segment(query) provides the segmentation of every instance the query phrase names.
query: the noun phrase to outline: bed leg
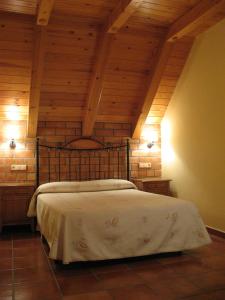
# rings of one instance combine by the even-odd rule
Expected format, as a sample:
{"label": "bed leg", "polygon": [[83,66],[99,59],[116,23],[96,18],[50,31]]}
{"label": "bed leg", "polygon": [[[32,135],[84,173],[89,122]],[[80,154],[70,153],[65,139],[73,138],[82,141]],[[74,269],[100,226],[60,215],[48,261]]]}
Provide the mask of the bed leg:
{"label": "bed leg", "polygon": [[35,233],[36,231],[36,222],[35,218],[32,218],[30,224],[32,233]]}

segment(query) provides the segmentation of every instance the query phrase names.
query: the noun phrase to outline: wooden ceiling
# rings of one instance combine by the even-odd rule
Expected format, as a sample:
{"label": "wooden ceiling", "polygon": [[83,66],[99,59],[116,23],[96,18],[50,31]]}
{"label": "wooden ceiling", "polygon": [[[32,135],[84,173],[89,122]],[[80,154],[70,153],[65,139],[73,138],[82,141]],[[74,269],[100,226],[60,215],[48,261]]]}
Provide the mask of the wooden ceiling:
{"label": "wooden ceiling", "polygon": [[139,137],[142,126],[146,121],[152,124],[160,122],[164,114],[190,50],[194,39],[197,35],[225,17],[225,0],[220,0],[75,0],[0,0],[0,119],[9,119],[10,111],[15,108],[18,112],[18,119],[28,120],[28,137],[36,137],[37,121],[83,121],[83,135],[90,136],[95,122],[115,122],[133,123],[133,137]]}

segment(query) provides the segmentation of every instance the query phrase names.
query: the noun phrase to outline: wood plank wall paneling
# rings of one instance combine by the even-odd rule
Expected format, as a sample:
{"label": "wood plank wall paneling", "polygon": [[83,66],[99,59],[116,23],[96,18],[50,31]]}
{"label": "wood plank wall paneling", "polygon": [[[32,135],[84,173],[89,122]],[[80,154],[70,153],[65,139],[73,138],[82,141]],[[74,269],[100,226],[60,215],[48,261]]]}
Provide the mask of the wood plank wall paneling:
{"label": "wood plank wall paneling", "polygon": [[[0,97],[1,101],[0,106],[0,181],[3,182],[31,182],[35,179],[34,166],[34,145],[32,141],[26,139],[26,128],[28,112],[28,104],[29,98],[32,60],[33,44],[33,31],[34,33],[33,17],[29,17],[22,15],[16,15],[0,14]],[[16,171],[12,172],[10,169],[11,164],[27,164],[27,171]],[[9,150],[9,139],[16,136],[17,149],[13,150]]]}
{"label": "wood plank wall paneling", "polygon": [[[88,0],[85,5],[86,11],[84,7],[84,2],[79,0],[75,6],[73,1],[56,1],[53,13],[53,18],[48,26],[46,52],[43,80],[41,92],[39,120],[73,120],[81,120],[84,114],[84,109],[95,59],[96,42],[99,29],[99,22],[103,23],[107,14],[115,7],[116,3],[109,1],[96,0],[94,3]],[[195,5],[198,1],[176,1],[170,2],[166,0],[157,5],[151,1],[143,1],[134,18],[142,14],[139,25],[132,21],[133,16],[114,38],[108,66],[106,71],[101,103],[97,120],[111,122],[110,117],[115,122],[131,122],[138,104],[144,96],[144,85],[152,71],[152,64],[157,53],[159,43],[165,33],[165,27],[151,25],[146,21],[149,17],[146,12],[150,11],[159,17],[159,21],[163,26],[164,19],[170,23]],[[14,104],[25,106],[21,111],[21,119],[27,119],[26,105],[30,90],[30,78],[34,25],[34,18],[16,15],[1,14],[0,63],[0,94],[3,106],[0,110],[0,119],[5,119],[5,106]],[[176,62],[171,62],[167,67],[169,79],[165,77],[167,81],[178,77],[181,70],[178,59]],[[172,95],[173,88],[164,84],[159,89],[156,97],[162,99],[157,105],[165,105],[165,94]],[[68,13],[80,15],[74,20],[63,17],[63,13]],[[163,107],[158,107],[156,117],[159,122],[163,113]],[[61,19],[56,12],[62,13]],[[88,19],[89,12],[93,19]],[[77,14],[73,11],[79,7]],[[153,118],[153,112],[149,113]],[[88,18],[82,19],[84,15]],[[98,14],[98,20],[95,19]]]}
{"label": "wood plank wall paneling", "polygon": [[30,87],[30,81],[32,58],[33,36],[33,31],[34,27],[32,24],[32,18],[18,16],[9,18],[7,15],[1,15],[0,20],[0,94],[1,101],[0,106],[0,119],[10,119],[10,116],[6,112],[11,111],[12,105],[17,107],[12,108],[18,112],[18,119],[27,119],[27,112]]}
{"label": "wood plank wall paneling", "polygon": [[94,0],[96,1],[90,0],[83,1],[81,0],[76,0],[76,3],[74,3],[74,0],[57,0],[54,7],[54,12],[57,14],[65,15],[74,17],[78,17],[93,18],[94,21],[97,22],[103,23],[118,2],[118,0]]}
{"label": "wood plank wall paneling", "polygon": [[48,27],[48,32],[43,80],[41,92],[39,120],[64,120],[81,120],[82,118],[92,69],[94,62],[94,57],[96,45],[96,41],[98,32],[98,26],[86,24],[80,24],[78,31],[77,24],[71,23],[62,23],[62,26],[53,22]]}
{"label": "wood plank wall paneling", "polygon": [[31,15],[35,15],[36,11],[37,5],[38,0],[21,0],[17,1],[5,0],[1,0],[0,3],[0,11],[5,11],[13,13],[19,13]]}
{"label": "wood plank wall paneling", "polygon": [[187,1],[168,1],[165,0],[161,1],[144,1],[140,8],[127,23],[136,27],[142,28],[153,24],[155,25],[167,27],[186,12],[186,11],[190,9],[199,2],[199,0]]}

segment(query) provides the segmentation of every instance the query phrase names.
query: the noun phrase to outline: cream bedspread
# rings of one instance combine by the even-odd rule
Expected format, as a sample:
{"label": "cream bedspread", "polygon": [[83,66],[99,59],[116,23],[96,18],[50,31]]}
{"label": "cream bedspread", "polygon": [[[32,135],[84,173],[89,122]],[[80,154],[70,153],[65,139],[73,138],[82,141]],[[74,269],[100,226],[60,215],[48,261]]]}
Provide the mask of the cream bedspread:
{"label": "cream bedspread", "polygon": [[[38,223],[42,233],[48,242],[50,249],[49,256],[53,259],[59,259],[66,263],[74,261],[99,260],[137,256],[167,252],[180,251],[197,247],[210,243],[210,239],[208,234],[195,206],[190,202],[171,197],[148,193],[136,190],[134,185],[130,182],[118,180],[102,180],[75,184],[74,188],[69,185],[65,188],[62,184],[49,184],[40,186],[32,199],[28,215],[31,216],[37,214]],[[84,190],[88,188],[88,193]]]}

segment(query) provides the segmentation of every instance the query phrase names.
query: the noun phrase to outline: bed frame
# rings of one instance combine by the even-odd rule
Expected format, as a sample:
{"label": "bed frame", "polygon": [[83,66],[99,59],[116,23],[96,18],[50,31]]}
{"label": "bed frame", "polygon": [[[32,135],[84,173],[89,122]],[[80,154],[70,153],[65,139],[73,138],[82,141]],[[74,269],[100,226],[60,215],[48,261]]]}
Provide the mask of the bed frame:
{"label": "bed frame", "polygon": [[[129,155],[130,149],[128,138],[124,144],[114,145],[105,144],[92,138],[84,138],[75,139],[63,146],[53,146],[41,144],[38,137],[36,141],[36,186],[38,187],[40,183],[55,181],[70,181],[74,180],[78,181],[115,178],[120,179],[125,179],[130,180],[130,168]],[[46,178],[40,178],[43,172]]]}

